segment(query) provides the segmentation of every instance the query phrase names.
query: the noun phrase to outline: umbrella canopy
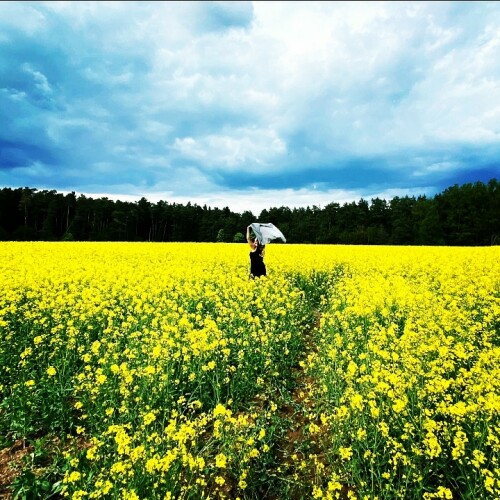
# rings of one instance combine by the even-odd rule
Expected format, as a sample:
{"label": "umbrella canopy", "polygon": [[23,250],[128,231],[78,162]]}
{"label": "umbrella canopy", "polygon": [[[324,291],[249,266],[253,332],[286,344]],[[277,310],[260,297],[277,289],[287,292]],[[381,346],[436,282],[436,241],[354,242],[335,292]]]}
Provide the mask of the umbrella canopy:
{"label": "umbrella canopy", "polygon": [[286,242],[286,239],[282,232],[275,226],[271,223],[260,223],[256,222],[251,224],[250,226],[260,243],[265,245],[266,244],[273,240],[280,239],[284,242]]}

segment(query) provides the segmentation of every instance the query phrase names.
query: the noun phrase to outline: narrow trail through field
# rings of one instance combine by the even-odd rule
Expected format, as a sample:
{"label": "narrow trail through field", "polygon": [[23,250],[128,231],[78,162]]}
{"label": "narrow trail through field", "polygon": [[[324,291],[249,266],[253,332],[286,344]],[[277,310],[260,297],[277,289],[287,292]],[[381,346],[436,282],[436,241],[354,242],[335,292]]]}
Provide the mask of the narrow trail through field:
{"label": "narrow trail through field", "polygon": [[17,440],[14,444],[1,450],[0,451],[0,500],[7,500],[12,498],[12,493],[7,489],[19,474],[24,460],[27,455],[33,451],[33,446],[27,446],[23,440]]}
{"label": "narrow trail through field", "polygon": [[279,410],[284,420],[288,423],[286,432],[283,436],[281,441],[277,443],[278,458],[281,468],[281,481],[285,483],[282,487],[287,499],[294,500],[309,498],[311,493],[311,483],[318,473],[315,466],[316,461],[310,459],[322,455],[320,444],[308,431],[314,411],[313,411],[311,395],[316,382],[312,377],[306,375],[305,367],[309,360],[311,355],[316,352],[315,333],[320,327],[321,313],[317,308],[313,313],[313,324],[303,331],[304,347],[302,355],[292,373],[293,382],[288,401],[284,402]]}

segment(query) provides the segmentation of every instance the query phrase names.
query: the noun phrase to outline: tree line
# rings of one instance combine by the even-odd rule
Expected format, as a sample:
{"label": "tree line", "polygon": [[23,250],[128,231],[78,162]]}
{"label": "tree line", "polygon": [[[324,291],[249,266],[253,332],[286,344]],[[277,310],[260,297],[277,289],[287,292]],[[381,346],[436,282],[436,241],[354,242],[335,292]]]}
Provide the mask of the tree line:
{"label": "tree line", "polygon": [[60,193],[55,190],[39,190],[35,188],[4,188],[0,190],[0,241],[51,241],[72,240],[76,241],[235,242],[243,241],[246,228],[252,221],[272,222],[283,232],[290,243],[354,244],[481,246],[500,243],[500,184],[495,178],[486,183],[479,182],[455,185],[432,197],[420,196],[394,197],[388,201],[378,198],[341,204],[333,202],[321,208],[317,206],[302,208],[275,207],[263,210],[258,215],[248,211],[241,213],[232,212],[228,207],[221,209],[188,203],[182,204],[159,201],[154,204],[143,197],[137,202],[114,201],[104,197],[95,199],[82,195]]}

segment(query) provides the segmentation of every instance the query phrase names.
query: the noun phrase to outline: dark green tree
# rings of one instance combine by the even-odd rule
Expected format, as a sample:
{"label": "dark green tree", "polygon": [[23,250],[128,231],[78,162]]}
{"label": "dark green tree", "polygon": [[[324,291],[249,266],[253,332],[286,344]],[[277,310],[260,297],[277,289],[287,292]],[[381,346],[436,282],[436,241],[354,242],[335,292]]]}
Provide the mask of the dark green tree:
{"label": "dark green tree", "polygon": [[405,196],[401,198],[397,196],[390,201],[392,234],[390,242],[396,245],[411,245],[414,243],[415,223],[413,211],[416,201],[414,197]]}

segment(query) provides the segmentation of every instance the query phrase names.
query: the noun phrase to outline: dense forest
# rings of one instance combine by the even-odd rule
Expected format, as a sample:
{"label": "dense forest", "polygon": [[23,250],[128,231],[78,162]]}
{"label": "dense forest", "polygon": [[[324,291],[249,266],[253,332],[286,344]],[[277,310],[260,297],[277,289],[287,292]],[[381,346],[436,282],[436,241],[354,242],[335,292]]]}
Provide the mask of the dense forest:
{"label": "dense forest", "polygon": [[56,241],[63,240],[86,241],[148,241],[237,242],[244,241],[245,227],[253,221],[272,222],[281,229],[290,243],[311,243],[472,246],[500,244],[500,183],[494,178],[487,183],[478,182],[452,186],[431,198],[425,196],[411,197],[395,197],[388,201],[378,198],[342,204],[332,202],[322,208],[316,206],[301,208],[273,207],[256,214],[251,212],[235,213],[228,208],[212,208],[189,203],[185,205],[163,201],[152,203],[143,197],[137,202],[114,201],[104,197],[96,199],[75,193],[63,194],[53,190],[38,190],[34,188],[0,189],[0,240],[29,241],[33,240]]}

